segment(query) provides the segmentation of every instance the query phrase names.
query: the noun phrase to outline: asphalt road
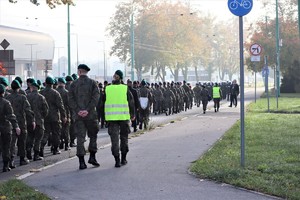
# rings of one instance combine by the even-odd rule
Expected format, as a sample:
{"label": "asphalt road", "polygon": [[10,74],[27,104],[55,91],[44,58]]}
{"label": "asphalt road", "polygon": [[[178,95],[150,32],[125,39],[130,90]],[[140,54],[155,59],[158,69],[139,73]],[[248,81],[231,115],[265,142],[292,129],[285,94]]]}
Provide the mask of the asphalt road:
{"label": "asphalt road", "polygon": [[[114,160],[110,150],[110,142],[107,133],[107,129],[101,129],[98,135],[99,147],[97,158],[101,165],[98,169],[89,165],[87,170],[78,170],[78,160],[75,156],[75,148],[58,156],[54,156],[50,155],[46,156],[45,161],[33,162],[26,166],[19,167],[8,173],[3,173],[0,175],[9,174],[8,177],[16,176],[24,181],[29,185],[46,194],[53,199],[70,199],[74,200],[89,199],[113,200],[116,199],[127,200],[152,199],[169,200],[223,199],[221,200],[246,199],[252,200],[261,199],[275,199],[273,197],[233,187],[229,185],[217,183],[205,180],[201,180],[190,174],[188,169],[191,163],[211,148],[216,141],[240,118],[240,108],[228,108],[228,102],[224,101],[219,113],[215,113],[211,108],[206,115],[202,114],[202,108],[194,108],[176,115],[167,116],[161,115],[151,116],[151,125],[156,128],[137,137],[132,137],[129,141],[128,165],[117,168],[114,167]],[[253,100],[254,94],[252,90],[246,90],[245,94],[247,102]]]}

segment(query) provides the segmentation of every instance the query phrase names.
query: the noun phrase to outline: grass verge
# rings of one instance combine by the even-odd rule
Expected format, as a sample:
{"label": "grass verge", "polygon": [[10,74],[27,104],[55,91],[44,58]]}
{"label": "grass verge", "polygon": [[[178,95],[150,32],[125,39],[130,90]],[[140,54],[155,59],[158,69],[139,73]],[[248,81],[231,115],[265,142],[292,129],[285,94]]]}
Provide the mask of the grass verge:
{"label": "grass verge", "polygon": [[[245,156],[245,168],[240,167],[240,122],[236,123],[215,146],[199,159],[192,164],[190,171],[202,178],[209,179],[230,184],[268,194],[288,199],[300,200],[300,118],[300,114],[290,114],[293,113],[300,113],[300,98],[296,98],[282,94],[279,100],[279,109],[277,110],[276,99],[270,98],[270,113],[266,113],[266,99],[260,99],[255,103],[250,104],[245,118],[245,139],[246,143]],[[273,113],[272,111],[281,111],[280,113]]]}
{"label": "grass verge", "polygon": [[31,188],[25,184],[21,181],[16,179],[13,179],[6,182],[1,183],[0,186],[0,200],[26,200],[30,199],[41,200],[50,200],[50,198],[39,192]]}

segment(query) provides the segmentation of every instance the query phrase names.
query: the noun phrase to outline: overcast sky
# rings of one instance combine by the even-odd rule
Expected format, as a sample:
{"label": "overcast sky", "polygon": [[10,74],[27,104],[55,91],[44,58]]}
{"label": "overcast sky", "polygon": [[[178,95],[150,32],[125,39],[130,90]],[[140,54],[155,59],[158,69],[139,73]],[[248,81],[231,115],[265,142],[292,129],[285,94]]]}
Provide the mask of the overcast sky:
{"label": "overcast sky", "polygon": [[[76,6],[70,6],[71,28],[71,33],[74,33],[71,37],[72,49],[72,62],[76,61],[76,33],[78,37],[79,55],[79,60],[83,62],[90,60],[101,60],[101,52],[103,52],[103,43],[96,41],[106,41],[106,47],[110,46],[105,33],[105,29],[115,11],[115,5],[122,0],[74,0]],[[39,0],[41,5],[37,6],[31,4],[29,0],[20,0],[15,4],[9,3],[8,0],[0,0],[0,24],[3,25],[31,30],[47,33],[54,38],[56,47],[61,47],[59,51],[61,56],[67,56],[67,6],[58,6],[54,9],[50,9],[45,3],[45,0]],[[227,6],[227,0],[182,0],[182,2],[189,2],[192,10],[195,9],[200,9],[205,12],[209,12],[223,20],[233,16],[230,12]],[[259,6],[255,4],[259,0],[254,0],[254,5],[252,11],[248,14],[247,18],[255,18],[259,10]],[[58,52],[57,49],[55,52],[54,63],[58,56]]]}

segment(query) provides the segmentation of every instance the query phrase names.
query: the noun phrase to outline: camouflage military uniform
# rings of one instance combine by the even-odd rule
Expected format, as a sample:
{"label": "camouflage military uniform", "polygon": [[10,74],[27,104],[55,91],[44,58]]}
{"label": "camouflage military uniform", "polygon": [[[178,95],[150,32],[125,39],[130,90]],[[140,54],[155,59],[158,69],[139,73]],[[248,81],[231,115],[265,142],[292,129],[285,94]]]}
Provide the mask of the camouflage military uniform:
{"label": "camouflage military uniform", "polygon": [[208,102],[208,97],[209,93],[207,89],[206,89],[204,85],[203,84],[200,94],[202,100],[203,108],[203,112],[205,115],[206,111]]}
{"label": "camouflage military uniform", "polygon": [[[18,122],[18,124],[21,130],[21,134],[17,136],[18,135],[14,132],[13,131],[10,151],[11,155],[11,159],[12,161],[15,155],[15,151],[16,141],[17,143],[18,149],[18,153],[20,157],[20,165],[27,164],[25,160],[26,152],[27,129],[27,123],[28,123],[32,124],[32,122],[35,122],[34,115],[34,114],[31,108],[30,104],[27,99],[26,96],[19,94],[17,90],[14,90],[11,94],[6,97],[7,101],[8,99],[12,105],[15,114]],[[26,119],[30,120],[27,122]]]}
{"label": "camouflage military uniform", "polygon": [[64,86],[58,86],[56,90],[59,92],[63,101],[64,106],[66,113],[66,122],[62,124],[61,134],[61,138],[60,149],[63,149],[63,145],[65,148],[65,150],[68,150],[69,146],[70,138],[70,127],[71,119],[70,114],[69,101],[68,94],[68,90],[66,90]]}
{"label": "camouflage military uniform", "polygon": [[201,96],[200,95],[201,89],[199,85],[200,84],[195,84],[197,85],[193,88],[194,96],[194,100],[197,107],[200,107],[201,101]]}
{"label": "camouflage military uniform", "polygon": [[39,154],[40,153],[41,141],[43,137],[45,128],[44,125],[44,120],[48,113],[49,109],[49,107],[45,98],[43,95],[39,94],[37,90],[34,90],[26,96],[29,102],[34,113],[36,122],[36,126],[35,130],[33,130],[29,129],[28,131],[27,144],[26,143],[27,156],[27,158],[29,153],[31,156],[31,151],[33,147],[34,153],[34,160],[38,160]]}
{"label": "camouflage military uniform", "polygon": [[141,130],[144,123],[144,128],[147,128],[149,120],[151,100],[152,99],[152,95],[150,91],[146,86],[142,86],[139,90],[139,97],[147,97],[148,99],[148,104],[146,108],[144,109],[142,108],[140,104],[139,105],[138,111],[140,123],[139,126],[139,130],[140,128]]}
{"label": "camouflage military uniform", "polygon": [[45,119],[45,131],[41,144],[40,154],[43,158],[43,151],[49,137],[51,137],[51,142],[53,146],[53,153],[54,155],[58,153],[60,153],[58,149],[60,142],[61,120],[66,118],[66,114],[62,99],[60,95],[56,90],[52,88],[52,85],[47,84],[45,88],[45,89],[40,92],[45,98],[48,104],[49,108],[49,112]]}
{"label": "camouflage military uniform", "polygon": [[[99,94],[99,90],[96,82],[85,75],[82,75],[72,83],[70,88],[69,95],[69,104],[71,108],[74,112],[72,112],[75,123],[75,131],[77,138],[77,151],[76,156],[84,156],[86,153],[84,145],[85,140],[87,134],[90,139],[88,148],[89,152],[97,153],[97,134],[99,130],[98,123],[96,107],[99,100],[100,95]],[[88,110],[88,115],[84,118],[78,115],[78,112],[82,110]]]}
{"label": "camouflage military uniform", "polygon": [[12,129],[18,128],[18,124],[16,118],[16,117],[13,112],[13,109],[9,101],[3,98],[3,94],[0,94],[0,132],[1,138],[0,136],[1,143],[1,147],[3,162],[4,166],[3,167],[3,171],[10,170],[9,166],[8,168],[8,163],[10,160],[11,155],[10,154],[10,147],[11,141]]}

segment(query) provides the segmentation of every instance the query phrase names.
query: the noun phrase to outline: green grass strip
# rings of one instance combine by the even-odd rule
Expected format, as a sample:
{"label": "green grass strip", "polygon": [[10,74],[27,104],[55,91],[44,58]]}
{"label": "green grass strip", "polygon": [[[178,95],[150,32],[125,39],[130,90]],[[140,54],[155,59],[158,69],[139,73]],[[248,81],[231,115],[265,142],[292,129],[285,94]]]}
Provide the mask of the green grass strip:
{"label": "green grass strip", "polygon": [[[201,178],[213,180],[226,183],[256,191],[289,199],[300,200],[300,114],[285,114],[288,113],[300,113],[300,98],[284,97],[280,97],[279,101],[280,105],[278,111],[282,113],[266,113],[266,99],[261,99],[254,103],[248,106],[248,111],[245,118],[245,140],[246,144],[245,153],[245,168],[240,167],[240,122],[238,122],[225,134],[221,140],[216,143],[214,147],[193,164],[190,169],[194,173]],[[276,99],[272,98],[270,102],[272,102],[270,110],[273,111],[277,110]]]}
{"label": "green grass strip", "polygon": [[27,200],[31,199],[38,200],[50,200],[50,198],[28,186],[21,181],[19,180],[14,179],[7,181],[0,184],[0,200]]}

